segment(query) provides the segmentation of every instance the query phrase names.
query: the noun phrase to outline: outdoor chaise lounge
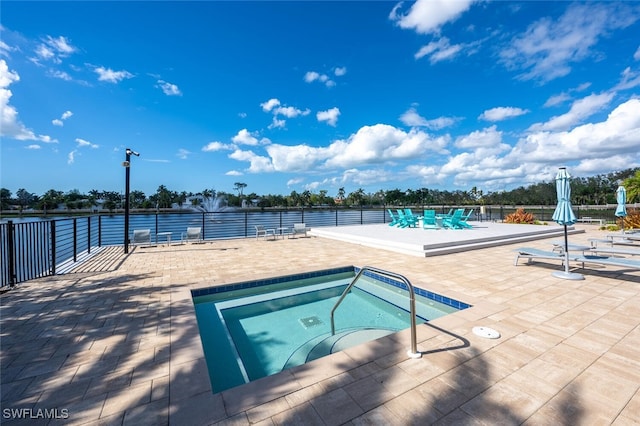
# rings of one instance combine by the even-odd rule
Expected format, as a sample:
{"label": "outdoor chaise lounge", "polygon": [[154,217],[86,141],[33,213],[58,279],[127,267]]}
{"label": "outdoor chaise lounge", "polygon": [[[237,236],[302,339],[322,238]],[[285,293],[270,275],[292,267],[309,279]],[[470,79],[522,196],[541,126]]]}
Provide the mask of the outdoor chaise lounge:
{"label": "outdoor chaise lounge", "polygon": [[607,247],[603,248],[593,247],[590,251],[594,253],[603,253],[609,255],[623,255],[636,256],[640,256],[640,250],[628,248]]}
{"label": "outdoor chaise lounge", "polygon": [[268,229],[263,225],[255,225],[256,233],[256,240],[260,237],[264,237],[266,239],[270,236],[272,236],[275,241],[275,237],[276,239],[275,229]]}
{"label": "outdoor chaise lounge", "polygon": [[[573,262],[581,263],[584,269],[585,262],[605,266],[616,266],[625,267],[640,271],[640,261],[633,259],[618,257],[609,257],[590,255],[569,255],[569,261]],[[519,258],[524,258],[529,259],[527,263],[531,263],[533,259],[561,260],[564,264],[565,254],[553,251],[547,251],[539,249],[527,247],[523,247],[516,250],[518,253],[514,261],[514,265],[517,266]]]}
{"label": "outdoor chaise lounge", "polygon": [[202,238],[201,227],[187,227],[187,231],[182,233],[182,241],[183,243],[188,242],[201,242]]}
{"label": "outdoor chaise lounge", "polygon": [[145,244],[150,245],[151,243],[151,233],[150,229],[142,229],[140,230],[134,230],[133,233],[133,237],[131,241],[131,244],[136,245],[141,245]]}
{"label": "outdoor chaise lounge", "polygon": [[305,223],[294,223],[293,228],[292,227],[290,238],[294,237],[298,235],[304,235],[306,238],[308,228],[306,227]]}
{"label": "outdoor chaise lounge", "polygon": [[583,264],[583,269],[585,263],[591,263],[600,265],[605,266],[617,266],[629,268],[640,271],[640,261],[633,259],[621,257],[608,257],[589,255],[583,255],[585,256],[580,256],[570,259]]}
{"label": "outdoor chaise lounge", "polygon": [[[535,259],[558,260],[561,260],[564,264],[565,254],[554,251],[548,251],[540,249],[528,247],[522,247],[514,250],[518,252],[514,261],[514,265],[517,266],[520,258],[527,258],[527,263],[531,263]],[[576,257],[574,256],[569,258],[572,260]]]}

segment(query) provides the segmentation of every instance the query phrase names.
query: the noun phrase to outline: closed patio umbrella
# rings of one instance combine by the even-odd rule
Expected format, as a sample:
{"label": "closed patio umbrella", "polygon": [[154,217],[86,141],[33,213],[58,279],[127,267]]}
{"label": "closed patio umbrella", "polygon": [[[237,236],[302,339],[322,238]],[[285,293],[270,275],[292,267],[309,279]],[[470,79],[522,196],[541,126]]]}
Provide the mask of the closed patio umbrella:
{"label": "closed patio umbrella", "polygon": [[621,217],[622,223],[622,233],[624,233],[624,218],[627,214],[626,207],[626,189],[621,184],[616,191],[616,198],[618,204],[615,213],[615,217]]}
{"label": "closed patio umbrella", "polygon": [[552,217],[557,223],[564,226],[564,239],[565,245],[564,249],[565,257],[565,263],[564,261],[565,270],[554,272],[553,275],[558,278],[574,280],[581,280],[585,277],[580,274],[569,272],[568,238],[567,225],[573,225],[576,221],[576,217],[572,209],[570,198],[571,197],[570,176],[565,167],[561,167],[556,176],[557,205]]}

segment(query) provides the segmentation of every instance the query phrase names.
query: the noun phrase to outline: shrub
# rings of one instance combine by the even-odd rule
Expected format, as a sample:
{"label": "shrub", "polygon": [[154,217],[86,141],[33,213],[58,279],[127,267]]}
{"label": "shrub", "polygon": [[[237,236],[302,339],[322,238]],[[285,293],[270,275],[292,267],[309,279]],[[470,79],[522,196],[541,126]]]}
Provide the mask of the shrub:
{"label": "shrub", "polygon": [[505,217],[505,222],[508,223],[529,224],[533,224],[536,220],[533,214],[525,212],[523,208],[518,208],[514,213],[510,214]]}
{"label": "shrub", "polygon": [[640,209],[627,209],[627,216],[623,218],[617,218],[616,222],[620,230],[623,224],[625,229],[629,229],[634,228],[640,229]]}

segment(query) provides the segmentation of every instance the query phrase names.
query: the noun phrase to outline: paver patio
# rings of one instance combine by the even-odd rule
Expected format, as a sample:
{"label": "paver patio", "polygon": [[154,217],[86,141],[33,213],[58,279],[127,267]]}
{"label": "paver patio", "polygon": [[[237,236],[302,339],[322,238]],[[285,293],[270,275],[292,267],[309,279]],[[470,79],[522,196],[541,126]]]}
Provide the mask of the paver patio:
{"label": "paver patio", "polygon": [[[554,262],[513,266],[515,244],[424,258],[314,236],[303,238],[266,241],[253,238],[145,248],[139,247],[117,261],[103,262],[100,273],[88,270],[30,281],[0,296],[2,424],[132,424],[141,425],[284,424],[327,425],[350,424],[420,425],[427,424],[640,424],[640,272],[610,267],[579,270],[587,278],[583,281],[559,280],[550,274],[562,267]],[[376,340],[257,381],[216,394],[212,393],[189,290],[251,279],[270,277],[348,265],[369,265],[403,274],[415,285],[474,305],[470,308],[418,326],[418,349],[424,353],[422,359],[408,359],[409,333],[405,331]],[[573,243],[583,244],[606,233],[584,224],[585,233],[570,236]],[[503,335],[498,340],[484,339],[472,333],[473,326],[493,327]],[[547,250],[553,238],[526,243]]]}

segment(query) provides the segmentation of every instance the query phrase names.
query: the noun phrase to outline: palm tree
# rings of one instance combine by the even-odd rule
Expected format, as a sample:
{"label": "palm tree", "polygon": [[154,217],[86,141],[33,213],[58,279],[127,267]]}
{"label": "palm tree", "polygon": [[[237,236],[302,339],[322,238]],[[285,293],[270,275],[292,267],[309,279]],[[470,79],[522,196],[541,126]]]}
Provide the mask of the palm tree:
{"label": "palm tree", "polygon": [[627,195],[627,202],[632,203],[640,201],[640,170],[637,170],[634,176],[628,178],[623,181],[623,186],[625,187]]}

